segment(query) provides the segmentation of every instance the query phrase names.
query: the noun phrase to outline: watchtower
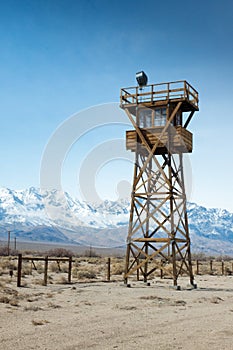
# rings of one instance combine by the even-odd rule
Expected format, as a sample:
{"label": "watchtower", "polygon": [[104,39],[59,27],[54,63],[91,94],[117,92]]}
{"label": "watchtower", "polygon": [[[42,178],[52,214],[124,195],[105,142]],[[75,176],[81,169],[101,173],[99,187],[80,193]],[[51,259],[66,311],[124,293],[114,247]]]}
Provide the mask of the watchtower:
{"label": "watchtower", "polygon": [[134,177],[132,188],[131,207],[127,243],[125,275],[123,276],[127,284],[128,277],[136,272],[138,276],[142,274],[145,283],[149,275],[159,267],[163,271],[167,270],[166,265],[171,264],[172,268],[170,274],[176,287],[178,276],[185,273],[189,276],[191,284],[195,283],[192,269],[189,230],[186,203],[186,196],[184,180],[183,153],[192,153],[192,133],[187,128],[194,114],[198,109],[198,93],[187,81],[179,81],[147,85],[147,78],[144,72],[140,72],[136,75],[139,86],[121,89],[121,108],[123,108],[135,129],[126,132],[126,148],[135,153]]}

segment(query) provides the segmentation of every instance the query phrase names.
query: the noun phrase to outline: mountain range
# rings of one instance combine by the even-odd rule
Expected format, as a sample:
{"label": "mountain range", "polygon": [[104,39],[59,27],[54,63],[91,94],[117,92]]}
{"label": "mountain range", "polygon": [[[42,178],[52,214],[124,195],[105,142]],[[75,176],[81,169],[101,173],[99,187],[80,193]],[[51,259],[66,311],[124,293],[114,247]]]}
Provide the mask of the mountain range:
{"label": "mountain range", "polygon": [[[101,203],[89,203],[83,202],[71,197],[68,193],[55,190],[47,191],[41,191],[33,187],[23,190],[13,190],[6,188],[0,188],[0,238],[5,240],[8,229],[18,239],[22,241],[52,242],[70,244],[89,245],[103,247],[117,247],[124,246],[126,241],[130,204],[127,200],[113,201],[107,200]],[[219,209],[215,208],[209,209],[194,203],[188,203],[188,213],[190,233],[193,251],[216,255],[233,255],[233,214],[223,209]]]}

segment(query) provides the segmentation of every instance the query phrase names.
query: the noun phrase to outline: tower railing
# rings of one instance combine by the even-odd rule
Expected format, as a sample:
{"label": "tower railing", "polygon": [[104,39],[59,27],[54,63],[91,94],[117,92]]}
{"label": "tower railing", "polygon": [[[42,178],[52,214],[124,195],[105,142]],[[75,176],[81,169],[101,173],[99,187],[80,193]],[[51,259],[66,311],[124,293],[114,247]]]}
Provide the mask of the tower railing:
{"label": "tower railing", "polygon": [[190,103],[198,110],[198,92],[186,81],[175,81],[173,82],[161,83],[157,84],[147,85],[142,88],[138,86],[134,87],[122,88],[120,97],[121,101],[121,107],[131,104],[138,104],[142,103],[147,104],[154,104],[159,101],[172,101],[182,100],[186,101]]}

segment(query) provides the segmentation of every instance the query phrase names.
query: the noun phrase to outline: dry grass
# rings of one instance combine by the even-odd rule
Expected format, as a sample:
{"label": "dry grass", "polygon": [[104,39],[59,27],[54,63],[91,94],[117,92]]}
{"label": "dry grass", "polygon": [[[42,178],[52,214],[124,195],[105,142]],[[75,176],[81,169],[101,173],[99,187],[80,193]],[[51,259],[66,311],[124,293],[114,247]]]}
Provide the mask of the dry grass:
{"label": "dry grass", "polygon": [[68,284],[69,283],[68,280],[67,275],[66,277],[64,276],[60,276],[58,280],[57,281],[58,284]]}
{"label": "dry grass", "polygon": [[[72,273],[72,282],[81,282],[93,280],[104,281],[106,280],[107,272],[107,258],[96,257],[90,256],[92,257],[81,257],[73,258]],[[44,262],[39,261],[35,261],[35,266],[29,261],[23,261],[22,268],[22,276],[21,285],[24,286],[37,285],[44,286]],[[0,257],[0,291],[7,285],[11,284],[12,286],[16,285],[17,275],[17,258],[13,257]],[[48,284],[68,284],[68,262],[59,261],[59,265],[56,261],[53,261],[48,263]],[[204,275],[208,274],[217,275],[222,275],[222,261],[219,259],[212,259],[212,270],[210,261],[206,257],[201,255],[203,261],[199,260],[199,275]],[[122,280],[124,272],[125,264],[124,258],[112,257],[110,266],[111,280]],[[149,277],[148,279],[159,278],[161,274],[161,261],[159,260],[149,262],[149,268],[155,268],[155,270]],[[224,263],[224,275],[233,275],[233,269],[232,260],[227,259]],[[172,278],[172,264],[163,264],[163,278]],[[193,261],[193,266],[194,274],[197,274],[197,265],[196,261]],[[136,280],[137,276],[136,271],[132,277],[132,280]],[[13,273],[10,277],[10,271]],[[142,279],[141,274],[139,279]]]}
{"label": "dry grass", "polygon": [[50,263],[49,264],[49,271],[53,272],[58,273],[62,270],[61,269],[58,264],[57,262],[52,262]]}
{"label": "dry grass", "polygon": [[46,285],[44,283],[44,279],[34,279],[33,282],[33,284],[42,286]]}
{"label": "dry grass", "polygon": [[88,270],[89,269],[84,269],[82,270],[77,272],[77,278],[82,280],[85,279],[96,279],[97,277],[94,271]]}
{"label": "dry grass", "polygon": [[111,274],[114,275],[122,275],[124,273],[125,267],[125,262],[121,259],[114,259],[112,262],[111,266],[110,264],[111,270]]}
{"label": "dry grass", "polygon": [[47,251],[45,255],[49,256],[52,257],[50,256],[57,257],[69,257],[74,256],[74,253],[70,250],[63,248],[54,248],[56,249],[52,249],[48,251]]}
{"label": "dry grass", "polygon": [[61,306],[57,304],[54,304],[50,302],[49,304],[48,302],[48,307],[53,309],[57,309],[62,307]]}
{"label": "dry grass", "polygon": [[19,306],[19,302],[20,298],[18,291],[15,290],[5,285],[2,285],[0,291],[0,303],[12,305],[10,306]]}

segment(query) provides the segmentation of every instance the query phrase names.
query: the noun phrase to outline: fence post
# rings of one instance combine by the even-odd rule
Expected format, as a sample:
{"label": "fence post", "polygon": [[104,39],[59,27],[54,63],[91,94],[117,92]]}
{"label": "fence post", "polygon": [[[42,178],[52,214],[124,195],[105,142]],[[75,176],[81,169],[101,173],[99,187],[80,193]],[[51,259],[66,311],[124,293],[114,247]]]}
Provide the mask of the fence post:
{"label": "fence post", "polygon": [[71,283],[71,279],[72,265],[72,257],[73,256],[69,257],[69,261],[68,274],[68,283]]}
{"label": "fence post", "polygon": [[196,274],[199,275],[199,260],[196,260]]}
{"label": "fence post", "polygon": [[161,261],[160,275],[160,277],[162,280],[164,276],[163,267],[162,269],[163,265],[164,265],[162,260]]}
{"label": "fence post", "polygon": [[[140,272],[138,268],[137,269],[137,281],[141,280],[140,279]],[[137,267],[139,265],[139,261],[137,258]]]}
{"label": "fence post", "polygon": [[111,263],[111,259],[109,257],[107,260],[107,281],[110,281],[110,277],[111,273],[110,268]]}
{"label": "fence post", "polygon": [[222,260],[222,275],[224,275],[224,260]]}
{"label": "fence post", "polygon": [[21,287],[21,280],[22,264],[22,254],[19,254],[18,257],[18,268],[17,283],[17,287]]}
{"label": "fence post", "polygon": [[44,270],[44,285],[47,286],[47,279],[48,265],[48,256],[45,257]]}
{"label": "fence post", "polygon": [[210,260],[210,271],[212,274],[213,270],[213,260]]}

